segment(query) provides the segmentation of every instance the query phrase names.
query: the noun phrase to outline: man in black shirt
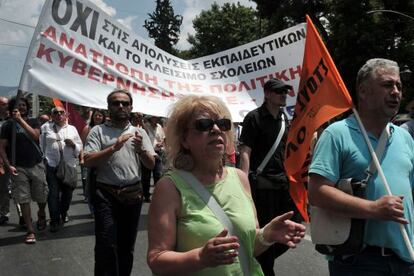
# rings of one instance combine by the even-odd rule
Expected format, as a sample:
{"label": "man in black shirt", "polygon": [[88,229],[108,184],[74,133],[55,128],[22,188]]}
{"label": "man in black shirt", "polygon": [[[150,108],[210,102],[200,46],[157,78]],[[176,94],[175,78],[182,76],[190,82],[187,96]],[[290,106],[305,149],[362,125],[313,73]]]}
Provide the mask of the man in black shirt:
{"label": "man in black shirt", "polygon": [[[9,111],[11,115],[11,119],[4,123],[2,126],[0,138],[0,154],[6,167],[8,167],[12,180],[12,194],[15,201],[20,204],[23,218],[27,227],[27,234],[25,239],[25,243],[32,244],[36,242],[35,234],[31,219],[31,215],[30,200],[37,201],[39,208],[38,213],[37,230],[44,230],[46,226],[46,220],[45,209],[48,191],[46,182],[44,166],[42,160],[42,154],[38,143],[40,133],[38,119],[28,119],[29,101],[25,98],[21,98],[16,105],[16,97],[9,101]],[[13,126],[16,128],[15,155],[15,164],[10,164]]]}
{"label": "man in black shirt", "polygon": [[[288,93],[293,87],[276,78],[272,78],[264,84],[264,103],[258,108],[249,112],[244,119],[242,131],[240,138],[240,167],[245,173],[249,174],[249,178],[252,191],[252,195],[256,206],[258,219],[261,228],[265,226],[271,219],[288,211],[294,209],[291,198],[289,194],[289,185],[284,166],[284,153],[287,134],[287,125],[279,144],[260,174],[260,177],[257,176],[257,170],[275,142],[278,135],[281,130],[282,120],[287,124],[286,116],[281,109],[286,103],[286,98]],[[280,243],[272,246],[257,258],[266,276],[270,275],[274,275],[274,259],[284,253],[288,248]]]}

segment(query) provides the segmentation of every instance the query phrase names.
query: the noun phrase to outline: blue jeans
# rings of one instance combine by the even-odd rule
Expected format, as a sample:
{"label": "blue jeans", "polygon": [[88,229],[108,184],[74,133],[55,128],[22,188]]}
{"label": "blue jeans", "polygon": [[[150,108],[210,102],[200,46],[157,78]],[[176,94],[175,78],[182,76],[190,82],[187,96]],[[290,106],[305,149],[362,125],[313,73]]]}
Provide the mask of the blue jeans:
{"label": "blue jeans", "polygon": [[138,228],[140,214],[141,210],[142,202],[131,205],[122,204],[115,199],[113,195],[102,189],[96,188],[93,198],[93,203],[95,219],[95,276],[126,276],[131,274],[133,263],[133,255]]}
{"label": "blue jeans", "polygon": [[73,189],[63,184],[61,180],[57,178],[56,173],[57,169],[48,165],[46,167],[46,178],[48,185],[49,190],[48,199],[48,205],[51,221],[51,223],[60,223],[61,219],[64,219],[64,217],[67,213],[72,199]]}
{"label": "blue jeans", "polygon": [[379,254],[363,251],[361,253],[344,258],[341,256],[334,257],[333,261],[329,261],[329,271],[331,276],[350,276],[348,275],[357,276],[397,276],[414,275],[414,264],[412,263],[405,262],[395,255],[383,257]]}

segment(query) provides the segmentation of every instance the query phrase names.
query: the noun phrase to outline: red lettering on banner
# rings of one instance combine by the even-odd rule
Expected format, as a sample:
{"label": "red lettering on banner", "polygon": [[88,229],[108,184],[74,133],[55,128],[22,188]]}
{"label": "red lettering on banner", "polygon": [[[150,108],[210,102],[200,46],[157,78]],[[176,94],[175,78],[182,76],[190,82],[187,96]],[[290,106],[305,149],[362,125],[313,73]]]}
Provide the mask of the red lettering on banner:
{"label": "red lettering on banner", "polygon": [[114,65],[114,63],[113,59],[109,58],[111,57],[105,56],[103,58],[103,63],[104,67],[108,67],[109,64],[109,66]]}
{"label": "red lettering on banner", "polygon": [[87,55],[85,46],[81,43],[80,43],[75,50],[75,53],[82,55],[85,59],[87,59]]}
{"label": "red lettering on banner", "polygon": [[84,62],[77,59],[75,59],[72,66],[72,72],[73,72],[82,76],[86,74],[86,72],[87,64]]}
{"label": "red lettering on banner", "polygon": [[145,86],[141,86],[137,83],[134,82],[132,86],[132,91],[133,93],[137,93],[141,92],[141,95],[145,96]]}
{"label": "red lettering on banner", "polygon": [[59,65],[61,68],[65,68],[64,67],[68,61],[72,59],[72,57],[71,56],[67,56],[65,57],[63,53],[59,52],[58,53],[60,61]]}
{"label": "red lettering on banner", "polygon": [[39,46],[39,49],[36,56],[37,58],[42,59],[45,55],[47,62],[52,63],[51,53],[55,51],[53,48],[45,48],[45,46],[42,42]]}
{"label": "red lettering on banner", "polygon": [[119,89],[123,89],[130,90],[131,81],[129,80],[124,80],[123,78],[119,77],[118,76],[116,80],[117,88]]}
{"label": "red lettering on banner", "polygon": [[60,45],[72,50],[73,48],[74,43],[74,39],[72,38],[70,38],[69,41],[67,35],[64,33],[62,33],[60,37],[59,42]]}
{"label": "red lettering on banner", "polygon": [[98,52],[93,49],[90,49],[90,51],[92,54],[92,59],[94,63],[97,63],[98,62],[98,58],[102,56],[102,54]]}
{"label": "red lettering on banner", "polygon": [[139,80],[143,80],[143,72],[135,69],[133,68],[131,68],[130,75],[131,77]]}
{"label": "red lettering on banner", "polygon": [[103,76],[103,81],[101,81],[105,84],[108,84],[110,82],[114,82],[114,80],[115,80],[113,75],[108,73],[104,73]]}
{"label": "red lettering on banner", "polygon": [[116,69],[123,74],[128,75],[128,67],[125,65],[121,63],[117,63],[115,66]]}
{"label": "red lettering on banner", "polygon": [[57,43],[56,38],[56,29],[52,26],[49,27],[43,32],[40,34],[42,35],[49,38],[56,43]]}
{"label": "red lettering on banner", "polygon": [[91,66],[88,72],[88,78],[95,81],[100,82],[101,80],[100,78],[96,78],[101,76],[102,72],[100,69],[93,66]]}

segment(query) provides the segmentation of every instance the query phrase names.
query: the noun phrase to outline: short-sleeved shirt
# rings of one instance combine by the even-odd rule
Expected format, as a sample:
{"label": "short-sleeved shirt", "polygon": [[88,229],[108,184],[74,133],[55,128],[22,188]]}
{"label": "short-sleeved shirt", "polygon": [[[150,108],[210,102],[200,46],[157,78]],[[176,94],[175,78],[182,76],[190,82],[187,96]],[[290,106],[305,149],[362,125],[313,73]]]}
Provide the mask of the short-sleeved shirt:
{"label": "short-sleeved shirt", "polygon": [[[350,178],[361,180],[365,177],[365,171],[372,160],[368,148],[353,115],[346,119],[331,125],[323,132],[317,144],[310,167],[309,172],[321,175],[335,184],[339,179]],[[410,222],[405,227],[412,245],[414,243],[413,228],[414,220],[412,191],[414,180],[414,142],[408,132],[397,126],[390,124],[391,135],[388,142],[380,163],[393,195],[404,195],[404,210],[405,218]],[[400,232],[398,223],[389,221],[367,219],[364,237],[364,242],[369,245],[390,248],[404,260],[412,262]],[[383,183],[376,172],[367,183],[366,196],[367,200],[375,200],[387,194]],[[379,139],[368,133],[370,141],[375,150]]]}
{"label": "short-sleeved shirt", "polygon": [[[115,152],[106,160],[105,164],[100,165],[97,169],[97,181],[105,184],[117,186],[126,186],[134,184],[141,180],[141,176],[140,172],[141,164],[138,154],[135,152],[132,140],[134,138],[130,138],[123,146],[120,150]],[[105,149],[115,144],[119,136],[130,133],[135,135],[135,131],[139,132],[143,139],[142,142],[143,151],[144,150],[155,156],[156,155],[147,134],[143,129],[132,126],[130,122],[124,129],[113,127],[109,121],[93,127],[88,135],[85,146],[85,152],[97,152]]]}
{"label": "short-sleeved shirt", "polygon": [[[15,126],[16,126],[16,161],[15,165],[22,167],[32,167],[37,164],[41,162],[43,158],[43,154],[41,153],[38,140],[36,141],[31,138],[29,134],[25,131],[23,127],[16,122]],[[0,138],[8,141],[8,146],[6,150],[8,158],[11,159],[12,131],[13,122],[11,118],[2,125],[1,130]],[[28,118],[27,123],[34,129],[39,129],[40,127],[38,120],[34,118]]]}
{"label": "short-sleeved shirt", "polygon": [[[279,133],[281,126],[282,118],[281,116],[283,111],[281,110],[277,118],[273,117],[264,104],[256,109],[249,112],[244,119],[242,127],[242,131],[239,139],[241,145],[245,145],[251,148],[250,165],[250,171],[255,171],[259,166],[273,145]],[[280,143],[263,171],[264,174],[275,174],[284,173],[285,171],[283,163],[284,161],[284,154],[287,135],[287,127],[284,134],[284,135],[280,142]]]}

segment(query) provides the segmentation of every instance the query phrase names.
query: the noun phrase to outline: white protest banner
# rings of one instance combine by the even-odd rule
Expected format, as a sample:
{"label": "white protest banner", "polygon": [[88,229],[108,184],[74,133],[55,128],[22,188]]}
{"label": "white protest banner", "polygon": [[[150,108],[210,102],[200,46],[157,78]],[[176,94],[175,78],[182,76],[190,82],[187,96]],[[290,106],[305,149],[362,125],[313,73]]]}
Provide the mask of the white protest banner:
{"label": "white protest banner", "polygon": [[134,111],[139,111],[151,115],[166,116],[170,105],[184,95],[193,94],[218,96],[227,104],[235,121],[241,121],[246,113],[255,108],[263,102],[262,86],[270,77],[278,77],[295,87],[293,92],[287,98],[287,112],[292,115],[299,82],[304,49],[306,24],[301,24],[253,42],[209,56],[186,61],[172,55],[156,47],[150,42],[136,35],[104,12],[94,4],[86,0],[46,0],[29,49],[19,88],[24,91],[57,98],[80,105],[106,109],[106,95],[115,88],[123,88],[131,92],[134,102]]}

